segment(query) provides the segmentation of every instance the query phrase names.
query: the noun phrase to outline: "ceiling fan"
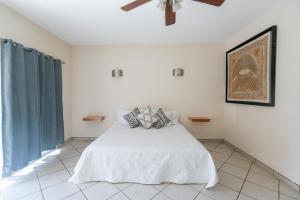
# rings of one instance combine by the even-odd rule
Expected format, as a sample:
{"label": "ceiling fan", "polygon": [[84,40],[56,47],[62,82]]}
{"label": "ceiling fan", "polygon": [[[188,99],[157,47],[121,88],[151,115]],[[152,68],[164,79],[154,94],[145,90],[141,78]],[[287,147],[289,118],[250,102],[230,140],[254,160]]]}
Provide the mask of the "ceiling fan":
{"label": "ceiling fan", "polygon": [[[182,0],[160,0],[159,5],[158,3],[158,8],[165,12],[165,22],[166,26],[171,26],[169,25],[175,24],[176,20],[176,11],[178,11],[181,7],[180,2],[181,4]],[[122,9],[122,10],[127,12],[151,1],[153,0],[136,0],[120,8]],[[225,0],[193,0],[195,1],[219,7],[220,6],[224,3]]]}

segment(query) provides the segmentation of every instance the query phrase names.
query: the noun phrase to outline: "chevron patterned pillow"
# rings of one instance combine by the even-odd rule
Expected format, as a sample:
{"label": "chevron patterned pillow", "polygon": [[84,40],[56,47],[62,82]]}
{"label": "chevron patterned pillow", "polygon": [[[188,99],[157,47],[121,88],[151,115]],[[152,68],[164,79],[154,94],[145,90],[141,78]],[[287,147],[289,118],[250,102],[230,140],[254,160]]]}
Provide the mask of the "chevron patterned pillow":
{"label": "chevron patterned pillow", "polygon": [[137,117],[140,122],[144,128],[148,129],[152,127],[153,124],[157,121],[157,117],[155,113],[153,113],[151,108],[149,105],[142,113],[137,116],[139,117]]}
{"label": "chevron patterned pillow", "polygon": [[159,108],[156,114],[158,120],[152,125],[157,129],[159,129],[163,127],[168,124],[171,120],[166,116],[162,109],[163,108]]}
{"label": "chevron patterned pillow", "polygon": [[139,119],[138,121],[137,117],[140,113],[139,109],[137,107],[133,109],[133,111],[123,116],[123,118],[127,121],[131,128],[135,128],[139,126],[140,124]]}

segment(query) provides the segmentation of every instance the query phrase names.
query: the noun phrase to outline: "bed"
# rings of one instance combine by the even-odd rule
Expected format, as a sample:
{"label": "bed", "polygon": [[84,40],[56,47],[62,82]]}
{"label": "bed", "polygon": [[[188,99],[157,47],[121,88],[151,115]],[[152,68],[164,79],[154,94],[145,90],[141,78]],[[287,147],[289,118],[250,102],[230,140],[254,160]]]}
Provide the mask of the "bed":
{"label": "bed", "polygon": [[196,140],[180,123],[176,125],[169,126],[159,129],[145,129],[140,127],[132,129],[116,122],[115,124],[88,146],[82,154],[74,170],[74,175],[68,180],[76,184],[93,181],[105,181],[114,183],[125,182],[131,182],[145,184],[159,184],[165,182],[170,182],[179,184],[198,183],[207,183],[207,188],[213,186],[217,183],[218,179],[214,163],[210,154],[201,143]]}

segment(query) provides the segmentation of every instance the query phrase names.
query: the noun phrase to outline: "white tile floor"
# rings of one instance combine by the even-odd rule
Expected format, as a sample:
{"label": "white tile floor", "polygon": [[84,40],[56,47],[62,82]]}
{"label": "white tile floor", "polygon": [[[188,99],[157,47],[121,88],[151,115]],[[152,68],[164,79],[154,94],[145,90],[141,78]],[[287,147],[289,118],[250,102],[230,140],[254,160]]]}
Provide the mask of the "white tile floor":
{"label": "white tile floor", "polygon": [[54,200],[58,199],[77,200],[151,200],[238,200],[300,200],[300,193],[290,187],[277,179],[269,172],[257,165],[247,158],[222,143],[204,143],[204,146],[211,152],[218,170],[220,180],[218,184],[213,188],[205,190],[205,184],[196,184],[180,185],[169,183],[165,183],[158,185],[146,185],[127,183],[123,183],[113,184],[105,182],[94,182],[77,185],[71,183],[67,181],[73,173],[74,167],[85,147],[90,143],[89,141],[73,140],[65,145],[61,148],[51,152],[35,163],[11,177],[1,180],[0,183],[1,199],[6,200],[14,199],[31,200]]}

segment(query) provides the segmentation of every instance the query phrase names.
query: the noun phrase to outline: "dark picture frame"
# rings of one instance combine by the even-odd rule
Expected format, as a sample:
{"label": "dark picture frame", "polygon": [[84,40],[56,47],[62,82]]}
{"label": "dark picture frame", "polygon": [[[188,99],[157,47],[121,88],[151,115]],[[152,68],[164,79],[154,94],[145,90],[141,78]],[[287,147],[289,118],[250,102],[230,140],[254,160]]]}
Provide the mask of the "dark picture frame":
{"label": "dark picture frame", "polygon": [[[277,26],[272,26],[230,50],[226,52],[226,103],[246,104],[251,105],[274,107],[275,105],[276,58],[277,38]],[[264,43],[260,42],[264,38]],[[262,47],[258,46],[263,44],[265,45]],[[255,57],[256,54],[260,56]]]}

